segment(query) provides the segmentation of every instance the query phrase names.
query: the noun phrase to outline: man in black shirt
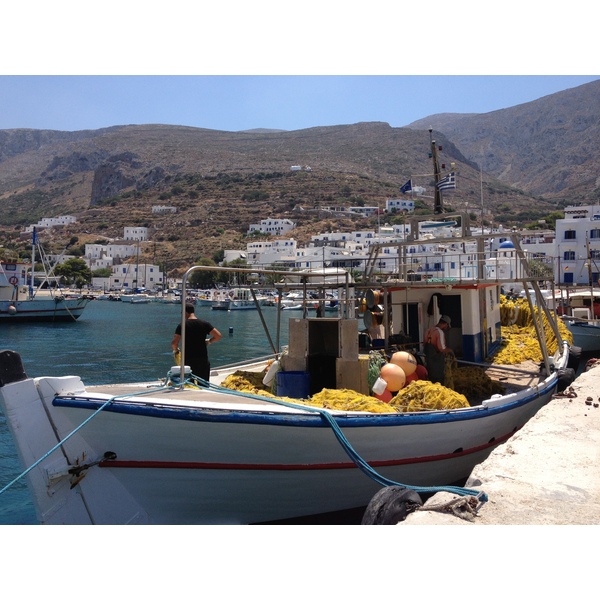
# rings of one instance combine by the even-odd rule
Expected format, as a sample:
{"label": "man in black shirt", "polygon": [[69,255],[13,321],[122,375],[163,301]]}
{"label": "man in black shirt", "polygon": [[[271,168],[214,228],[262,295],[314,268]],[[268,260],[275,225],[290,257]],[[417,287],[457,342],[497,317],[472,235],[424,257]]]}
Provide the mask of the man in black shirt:
{"label": "man in black shirt", "polygon": [[[186,365],[190,366],[192,373],[196,376],[208,381],[210,376],[210,363],[208,357],[207,346],[221,339],[222,334],[208,322],[197,318],[195,314],[193,304],[186,304],[185,311],[186,318],[185,325],[185,361]],[[179,351],[179,345],[181,338],[181,324],[178,324],[172,342],[172,349],[175,356]],[[212,336],[207,339],[207,335]]]}

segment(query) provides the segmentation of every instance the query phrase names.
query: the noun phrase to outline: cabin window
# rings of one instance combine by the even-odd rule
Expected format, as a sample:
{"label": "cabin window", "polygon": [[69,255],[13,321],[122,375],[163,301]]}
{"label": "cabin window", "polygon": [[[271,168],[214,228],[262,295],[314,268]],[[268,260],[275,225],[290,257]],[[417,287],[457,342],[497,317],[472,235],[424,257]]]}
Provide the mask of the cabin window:
{"label": "cabin window", "polygon": [[567,240],[572,240],[576,239],[576,231],[574,230],[565,230],[564,235],[564,239]]}

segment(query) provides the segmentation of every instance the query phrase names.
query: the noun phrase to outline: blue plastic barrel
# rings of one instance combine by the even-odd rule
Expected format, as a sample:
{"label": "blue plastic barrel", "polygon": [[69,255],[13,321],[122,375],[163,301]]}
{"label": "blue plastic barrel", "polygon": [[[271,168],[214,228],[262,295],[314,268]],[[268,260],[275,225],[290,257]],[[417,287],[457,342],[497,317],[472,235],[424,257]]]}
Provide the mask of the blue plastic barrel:
{"label": "blue plastic barrel", "polygon": [[310,389],[310,376],[308,372],[296,371],[280,371],[276,373],[277,383],[277,396],[284,397],[306,399],[309,397]]}

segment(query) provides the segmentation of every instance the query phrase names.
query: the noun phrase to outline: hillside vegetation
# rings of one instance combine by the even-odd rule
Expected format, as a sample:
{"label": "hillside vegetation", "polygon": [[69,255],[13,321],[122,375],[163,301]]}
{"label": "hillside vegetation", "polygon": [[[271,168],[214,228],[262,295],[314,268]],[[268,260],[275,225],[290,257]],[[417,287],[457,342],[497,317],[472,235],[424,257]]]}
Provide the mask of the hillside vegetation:
{"label": "hillside vegetation", "polygon": [[[46,230],[43,236],[56,252],[75,236],[78,244],[122,237],[125,226],[148,226],[153,242],[144,245],[145,258],[181,271],[201,258],[212,258],[226,248],[246,248],[248,225],[270,217],[292,219],[298,226],[293,235],[301,244],[323,231],[346,231],[377,227],[378,219],[336,217],[319,209],[329,205],[384,206],[387,199],[399,196],[399,187],[409,178],[429,191],[418,203],[420,213],[432,212],[433,167],[430,157],[430,124],[445,168],[457,170],[457,189],[444,194],[444,209],[467,211],[479,222],[485,208],[484,219],[512,226],[533,223],[569,203],[597,201],[599,194],[599,81],[523,105],[483,115],[436,115],[404,128],[394,128],[385,123],[363,123],[289,131],[254,130],[246,132],[227,132],[179,126],[155,125],[121,126],[91,131],[67,132],[32,130],[0,130],[0,245],[25,251],[18,241],[21,229],[45,217],[74,214],[79,221],[67,230]],[[152,214],[152,205],[175,206],[176,214]],[[383,215],[379,221],[395,222],[401,215]],[[290,171],[292,165],[310,166],[310,170]]]}

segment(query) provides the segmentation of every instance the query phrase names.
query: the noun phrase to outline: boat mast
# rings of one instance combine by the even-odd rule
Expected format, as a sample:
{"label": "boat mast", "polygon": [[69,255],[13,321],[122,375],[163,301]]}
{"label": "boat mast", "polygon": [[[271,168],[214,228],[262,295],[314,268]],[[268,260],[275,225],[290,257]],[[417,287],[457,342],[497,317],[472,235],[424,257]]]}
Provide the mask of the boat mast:
{"label": "boat mast", "polygon": [[31,268],[31,272],[29,286],[29,290],[30,298],[34,298],[34,284],[35,262],[35,253],[36,245],[38,242],[36,227],[33,227],[32,240],[32,247]]}
{"label": "boat mast", "polygon": [[438,186],[440,179],[440,170],[437,151],[436,143],[432,136],[432,127],[429,128],[430,138],[430,145],[431,149],[430,156],[433,160],[435,185],[434,186],[434,214],[440,214],[443,212],[442,205],[442,193]]}

